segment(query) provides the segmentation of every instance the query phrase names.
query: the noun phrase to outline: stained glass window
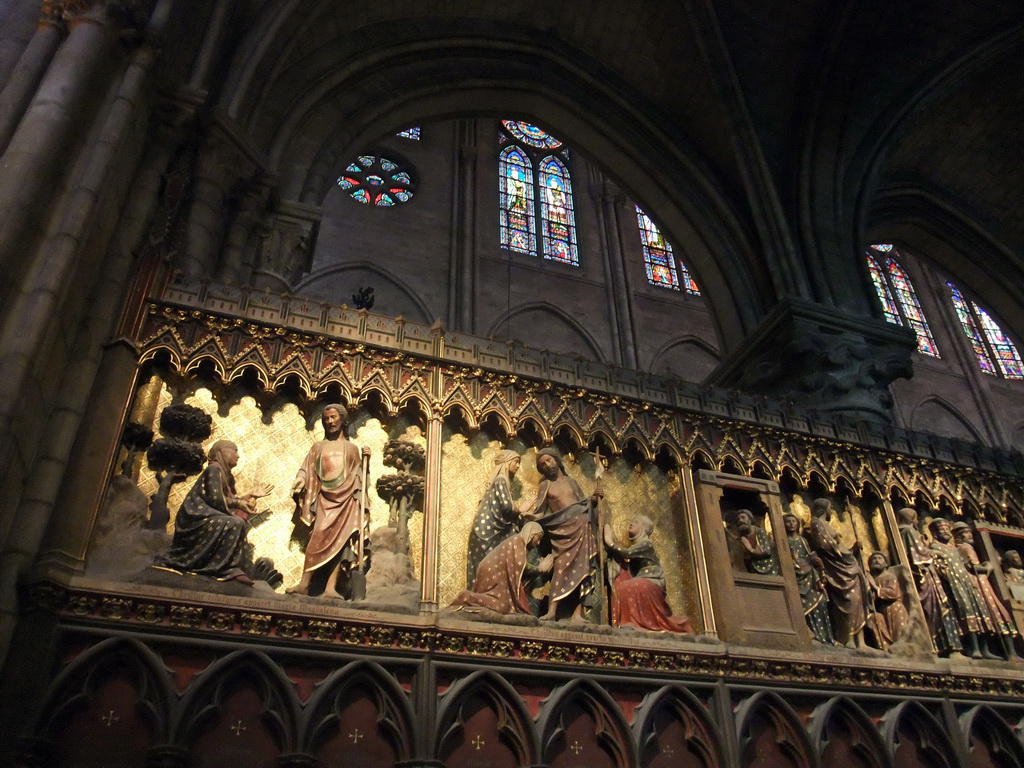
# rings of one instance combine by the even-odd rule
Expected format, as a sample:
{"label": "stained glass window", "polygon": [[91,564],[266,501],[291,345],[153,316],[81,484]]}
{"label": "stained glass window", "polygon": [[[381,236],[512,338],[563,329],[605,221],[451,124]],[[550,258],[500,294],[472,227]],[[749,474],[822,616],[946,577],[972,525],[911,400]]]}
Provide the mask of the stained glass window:
{"label": "stained glass window", "polygon": [[543,229],[543,251],[545,258],[551,259],[575,265],[579,263],[577,249],[570,174],[565,166],[557,157],[549,156],[542,161],[539,168],[539,174],[541,193],[541,218]]}
{"label": "stained glass window", "polygon": [[499,161],[500,209],[499,216],[501,246],[532,255],[542,254],[544,258],[575,266],[579,265],[571,176],[566,161],[569,153],[561,141],[540,128],[520,121],[503,120],[499,129]]}
{"label": "stained glass window", "polygon": [[966,336],[971,344],[981,370],[986,373],[996,375],[995,365],[983,340],[974,317],[970,310],[968,303],[963,296],[960,290],[952,283],[946,283],[951,291],[951,299]]}
{"label": "stained glass window", "polygon": [[898,253],[891,244],[873,244],[865,254],[870,276],[881,304],[885,318],[888,322],[908,327],[916,333],[919,352],[936,358],[940,356],[931,331],[923,312],[915,290],[904,268],[892,256],[887,256],[881,261],[882,254]]}
{"label": "stained glass window", "polygon": [[679,267],[682,274],[682,284],[676,268],[676,261],[671,244],[666,241],[658,228],[651,219],[639,206],[635,206],[643,251],[646,273],[650,284],[677,290],[681,287],[689,294],[700,295],[700,290],[683,263],[679,261]]}
{"label": "stained glass window", "polygon": [[891,291],[885,278],[885,274],[874,257],[869,253],[866,257],[871,278],[878,296],[882,304],[884,316],[888,322],[899,325],[903,324],[899,314]]}
{"label": "stained glass window", "polygon": [[980,321],[982,329],[1004,377],[1008,379],[1024,379],[1024,365],[1015,346],[1006,336],[998,324],[985,309],[972,301],[972,307]]}
{"label": "stained glass window", "polygon": [[1008,379],[1024,379],[1024,364],[1016,347],[989,312],[975,302],[967,299],[959,288],[951,282],[947,282],[950,292],[952,303],[982,371],[994,375],[1001,375]]}
{"label": "stained glass window", "polygon": [[923,353],[935,357],[939,356],[932,334],[922,311],[915,291],[905,271],[894,259],[888,258],[885,264],[904,318],[911,329],[915,332],[918,342],[918,350]]}
{"label": "stained glass window", "polygon": [[536,126],[524,122],[503,120],[502,123],[511,135],[522,143],[538,148],[554,149],[562,146],[562,142]]}
{"label": "stained glass window", "polygon": [[401,131],[396,134],[399,137],[415,140],[420,140],[421,136],[421,130],[419,126],[415,126],[405,130]]}
{"label": "stained glass window", "polygon": [[665,241],[659,229],[640,207],[636,206],[637,215],[640,232],[646,271],[649,282],[653,285],[679,290],[680,285],[671,245]]}
{"label": "stained glass window", "polygon": [[534,206],[534,183],[532,163],[525,153],[516,146],[510,146],[500,153],[499,163],[500,185],[500,229],[502,246],[525,253],[536,253],[536,232]]}
{"label": "stained glass window", "polygon": [[392,207],[399,203],[405,203],[412,199],[414,192],[414,184],[410,171],[402,166],[401,162],[378,155],[365,154],[359,156],[356,161],[347,166],[343,175],[337,179],[338,186],[350,194],[352,198],[363,204],[381,207]]}

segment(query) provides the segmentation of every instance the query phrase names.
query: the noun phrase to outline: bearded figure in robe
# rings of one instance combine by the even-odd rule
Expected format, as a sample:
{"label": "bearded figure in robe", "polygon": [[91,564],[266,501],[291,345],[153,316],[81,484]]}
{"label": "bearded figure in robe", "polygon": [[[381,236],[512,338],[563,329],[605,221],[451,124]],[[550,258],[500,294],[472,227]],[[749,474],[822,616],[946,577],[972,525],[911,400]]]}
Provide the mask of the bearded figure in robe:
{"label": "bearded figure in robe", "polygon": [[590,498],[585,495],[577,482],[566,474],[561,455],[557,449],[548,447],[538,451],[536,465],[543,478],[536,499],[523,516],[540,523],[550,544],[554,558],[548,608],[542,620],[556,620],[564,605],[572,606],[572,618],[596,621],[600,618],[601,592],[598,582],[598,548],[594,530],[596,525],[597,507],[604,494],[598,489]]}
{"label": "bearded figure in robe", "polygon": [[806,539],[800,533],[800,520],[795,514],[789,513],[783,518],[804,614],[806,622],[815,640],[826,645],[834,645],[834,640],[822,576],[822,561],[811,549]]}
{"label": "bearded figure in robe", "polygon": [[918,514],[914,508],[901,508],[897,513],[898,529],[906,550],[925,617],[935,648],[940,655],[959,653],[963,648],[958,627],[935,563],[935,556],[918,529]]}
{"label": "bearded figure in robe", "polygon": [[298,584],[287,589],[288,593],[307,595],[313,572],[325,566],[331,568],[322,597],[344,599],[338,588],[339,577],[344,573],[349,581],[353,571],[359,569],[362,549],[358,538],[363,535],[364,507],[362,480],[362,456],[370,456],[369,448],[360,449],[345,436],[348,425],[347,412],[343,406],[332,404],[324,407],[321,418],[326,436],[311,447],[294,480],[292,491],[300,506],[300,518],[313,527],[306,549],[302,577]]}
{"label": "bearded figure in robe", "polygon": [[1007,659],[1019,658],[1014,645],[1018,634],[1013,620],[1008,611],[996,594],[989,577],[993,569],[991,562],[981,562],[974,544],[973,530],[964,522],[953,523],[952,530],[957,547],[964,561],[969,576],[987,611],[986,632],[991,640],[999,643]]}
{"label": "bearded figure in robe", "polygon": [[877,643],[881,649],[888,651],[893,644],[902,640],[909,629],[910,617],[904,603],[904,595],[897,570],[889,565],[888,558],[881,552],[874,552],[869,557],[868,585],[874,598],[872,618],[872,626]]}
{"label": "bearded figure in robe", "polygon": [[821,561],[835,641],[841,645],[850,645],[859,648],[864,646],[864,631],[867,620],[867,587],[865,575],[857,556],[858,545],[851,550],[842,541],[839,534],[826,518],[832,507],[830,499],[820,498],[813,501],[811,507],[812,520],[808,538],[812,548]]}

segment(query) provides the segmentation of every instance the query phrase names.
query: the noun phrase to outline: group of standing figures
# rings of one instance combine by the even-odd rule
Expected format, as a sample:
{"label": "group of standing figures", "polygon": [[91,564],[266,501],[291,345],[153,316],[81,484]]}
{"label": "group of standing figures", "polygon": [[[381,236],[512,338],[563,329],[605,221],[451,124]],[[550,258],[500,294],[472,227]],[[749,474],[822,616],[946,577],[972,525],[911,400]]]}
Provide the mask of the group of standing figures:
{"label": "group of standing figures", "polygon": [[[629,523],[626,543],[619,543],[605,520],[600,482],[589,496],[566,472],[561,453],[551,447],[538,450],[535,464],[542,478],[535,499],[514,501],[512,483],[522,457],[512,449],[500,452],[473,521],[467,548],[467,588],[451,604],[457,610],[536,615],[545,621],[573,619],[650,631],[693,632],[687,617],[673,615],[666,600],[665,574],[652,542],[652,519],[638,514]],[[909,578],[881,552],[872,552],[863,568],[858,543],[848,548],[830,521],[831,501],[823,498],[812,501],[810,526],[804,533],[797,515],[784,515],[784,524],[805,618],[814,638],[823,644],[862,647],[867,643],[886,651],[909,639],[913,623],[907,591],[916,591],[933,648],[939,655],[965,654],[975,658],[1016,659],[1018,633],[1011,615],[989,581],[993,564],[980,561],[969,525],[938,518],[929,521],[930,540],[923,537],[914,508],[898,511],[899,534],[908,556]],[[346,438],[347,414],[343,406],[329,405],[322,410],[325,438],[312,446],[299,469],[291,489],[302,518],[311,528],[302,577],[288,592],[308,595],[312,574],[322,568],[328,573],[322,597],[361,597],[366,509],[364,494],[368,449],[361,450]],[[248,494],[237,493],[232,472],[238,461],[237,446],[222,439],[210,449],[210,461],[178,510],[171,550],[155,562],[157,567],[251,584],[258,568],[246,536],[256,500],[271,490],[262,484]],[[731,556],[735,568],[753,573],[780,575],[780,564],[770,537],[748,510],[737,510],[732,519]],[[1008,582],[1024,582],[1019,556],[1013,551],[1003,558]]]}
{"label": "group of standing figures", "polygon": [[[822,498],[812,501],[810,527],[802,533],[800,518],[788,513],[783,519],[805,618],[814,639],[824,644],[860,647],[870,644],[884,651],[909,639],[912,621],[906,591],[912,585],[881,551],[870,553],[865,570],[861,563],[859,542],[848,548],[829,520],[832,501]],[[908,555],[910,571],[934,651],[941,655],[964,654],[975,658],[1018,659],[1015,644],[1018,634],[1013,619],[988,579],[994,565],[980,560],[974,545],[972,529],[965,523],[936,518],[929,522],[930,542],[921,534],[916,510],[907,507],[898,512],[899,533]],[[733,516],[733,566],[752,573],[780,575],[781,569],[768,533],[754,523],[754,516],[747,510],[740,510]]]}
{"label": "group of standing figures", "polygon": [[630,520],[626,545],[616,543],[611,526],[602,520],[603,493],[599,486],[588,496],[566,472],[561,454],[555,448],[544,448],[537,453],[536,466],[542,478],[536,497],[528,502],[513,502],[512,481],[522,462],[519,454],[508,449],[495,457],[495,470],[479,505],[469,537],[467,553],[467,584],[472,587],[458,594],[451,606],[457,610],[476,611],[487,610],[502,614],[538,614],[545,621],[569,618],[597,623],[606,620],[615,625],[650,631],[693,632],[687,617],[673,616],[666,600],[665,575],[651,540],[653,522],[641,514]]}

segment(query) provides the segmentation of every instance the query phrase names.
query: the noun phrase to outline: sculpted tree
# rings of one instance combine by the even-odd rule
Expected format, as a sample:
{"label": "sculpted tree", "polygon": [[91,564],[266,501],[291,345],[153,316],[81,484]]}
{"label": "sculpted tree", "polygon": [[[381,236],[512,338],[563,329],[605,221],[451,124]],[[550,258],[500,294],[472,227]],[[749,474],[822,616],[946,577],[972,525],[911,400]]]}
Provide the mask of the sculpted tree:
{"label": "sculpted tree", "polygon": [[121,475],[131,476],[136,454],[145,450],[153,443],[153,430],[137,422],[129,422],[124,428],[121,439],[121,445],[126,449],[127,454],[121,465]]}
{"label": "sculpted tree", "polygon": [[167,502],[171,489],[174,484],[202,471],[206,458],[200,443],[211,435],[213,418],[200,409],[186,404],[179,404],[166,407],[160,417],[159,429],[163,437],[155,441],[148,449],[146,454],[149,467],[153,470],[159,483],[159,488],[151,498],[149,520],[146,527],[159,530],[165,528],[170,518]]}
{"label": "sculpted tree", "polygon": [[387,443],[384,449],[383,460],[384,465],[399,469],[397,473],[382,476],[377,480],[376,489],[379,496],[389,504],[389,518],[388,527],[396,529],[400,551],[408,552],[408,523],[418,504],[422,501],[424,490],[424,478],[409,471],[422,467],[425,460],[425,452],[422,447],[408,441],[392,440]]}

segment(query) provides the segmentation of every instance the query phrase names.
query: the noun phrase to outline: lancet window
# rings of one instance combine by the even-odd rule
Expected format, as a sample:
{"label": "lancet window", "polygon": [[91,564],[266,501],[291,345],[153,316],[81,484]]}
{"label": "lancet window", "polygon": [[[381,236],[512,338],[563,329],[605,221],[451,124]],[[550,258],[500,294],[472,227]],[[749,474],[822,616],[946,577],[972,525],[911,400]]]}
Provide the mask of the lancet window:
{"label": "lancet window", "polygon": [[962,291],[952,282],[948,282],[951,300],[964,332],[971,345],[980,368],[984,373],[1009,379],[1024,379],[1024,364],[1016,347],[990,313],[973,301],[965,297]]}
{"label": "lancet window", "polygon": [[536,126],[518,121],[503,120],[499,136],[499,182],[500,188],[499,215],[501,247],[522,253],[534,255],[539,253],[545,258],[573,265],[579,265],[571,176],[567,162],[568,150],[561,141]]}
{"label": "lancet window", "polygon": [[647,278],[650,284],[676,290],[683,290],[692,295],[700,295],[699,289],[685,265],[680,260],[677,264],[671,244],[667,242],[658,228],[651,219],[639,206],[635,206],[636,210]]}
{"label": "lancet window", "polygon": [[888,322],[910,328],[916,334],[919,352],[936,358],[940,356],[931,331],[910,278],[906,271],[894,257],[898,252],[892,244],[872,244],[866,253],[868,268],[885,317]]}

